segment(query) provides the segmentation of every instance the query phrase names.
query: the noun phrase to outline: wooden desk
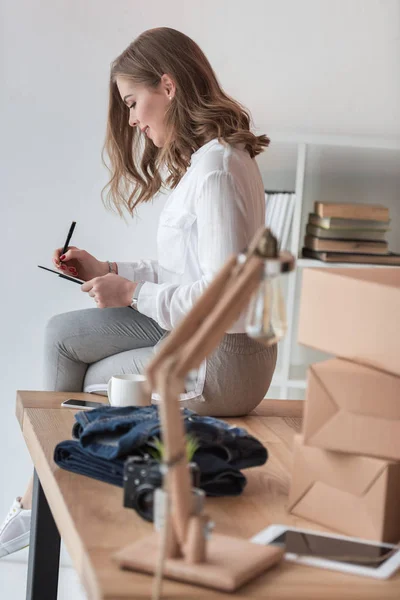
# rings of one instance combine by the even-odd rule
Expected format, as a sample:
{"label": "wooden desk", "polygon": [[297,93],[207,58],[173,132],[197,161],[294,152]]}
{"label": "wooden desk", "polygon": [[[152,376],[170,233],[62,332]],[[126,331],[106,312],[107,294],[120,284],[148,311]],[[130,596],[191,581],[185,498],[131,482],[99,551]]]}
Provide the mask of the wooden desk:
{"label": "wooden desk", "polygon": [[[59,441],[71,438],[74,410],[61,408],[60,403],[73,394],[67,393],[37,392],[24,391],[17,394],[17,416],[36,469],[33,520],[39,519],[32,527],[28,575],[28,599],[33,600],[55,600],[57,592],[59,533],[65,543],[90,600],[150,599],[152,578],[147,575],[119,570],[110,557],[116,550],[151,532],[152,525],[144,521],[133,511],[122,507],[122,489],[117,487],[59,469],[53,462],[54,447]],[[248,483],[241,497],[206,499],[206,511],[215,520],[217,532],[248,538],[272,523],[283,523],[315,529],[322,529],[313,523],[288,515],[285,509],[290,480],[292,437],[300,429],[302,402],[293,401],[287,402],[266,400],[250,415],[244,418],[229,419],[233,423],[242,426],[267,446],[270,458],[265,466],[245,470]],[[379,581],[283,562],[277,567],[242,587],[233,597],[238,598],[265,598],[269,600],[336,600],[357,599],[396,600],[400,599],[400,573],[387,581]],[[208,598],[226,600],[228,594],[166,580],[163,587],[163,598],[188,600]],[[74,393],[72,397],[94,399],[94,395]]]}

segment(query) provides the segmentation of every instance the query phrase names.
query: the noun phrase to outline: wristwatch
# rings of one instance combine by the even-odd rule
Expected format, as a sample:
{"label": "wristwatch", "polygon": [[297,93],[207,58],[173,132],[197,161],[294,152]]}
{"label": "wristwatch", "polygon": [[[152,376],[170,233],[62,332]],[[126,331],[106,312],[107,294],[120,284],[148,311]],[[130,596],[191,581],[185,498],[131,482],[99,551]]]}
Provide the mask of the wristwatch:
{"label": "wristwatch", "polygon": [[132,301],[130,305],[133,309],[138,310],[138,299],[141,288],[145,282],[143,281],[141,281],[137,283],[135,290],[132,297]]}

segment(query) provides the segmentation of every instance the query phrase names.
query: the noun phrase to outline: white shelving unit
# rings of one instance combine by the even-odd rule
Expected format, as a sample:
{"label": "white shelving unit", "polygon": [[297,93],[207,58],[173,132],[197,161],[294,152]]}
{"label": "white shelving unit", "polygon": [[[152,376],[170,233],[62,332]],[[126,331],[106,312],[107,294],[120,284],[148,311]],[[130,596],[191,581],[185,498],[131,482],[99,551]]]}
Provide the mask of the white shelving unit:
{"label": "white shelving unit", "polygon": [[[301,249],[301,229],[304,206],[303,200],[306,172],[307,150],[313,146],[324,146],[363,149],[386,150],[400,151],[400,139],[388,139],[368,137],[333,136],[315,135],[288,135],[277,132],[269,132],[270,138],[276,143],[293,144],[297,145],[296,178],[295,182],[296,201],[293,218],[290,250],[294,256],[298,257]],[[338,263],[326,263],[317,260],[298,258],[296,270],[289,277],[286,299],[286,305],[288,324],[288,329],[285,337],[280,344],[280,353],[282,357],[279,370],[274,375],[271,386],[280,390],[280,399],[287,399],[291,389],[304,390],[306,386],[306,374],[308,365],[292,365],[291,360],[294,343],[294,317],[296,308],[296,293],[299,271],[304,268],[339,268],[381,267],[381,265]]]}

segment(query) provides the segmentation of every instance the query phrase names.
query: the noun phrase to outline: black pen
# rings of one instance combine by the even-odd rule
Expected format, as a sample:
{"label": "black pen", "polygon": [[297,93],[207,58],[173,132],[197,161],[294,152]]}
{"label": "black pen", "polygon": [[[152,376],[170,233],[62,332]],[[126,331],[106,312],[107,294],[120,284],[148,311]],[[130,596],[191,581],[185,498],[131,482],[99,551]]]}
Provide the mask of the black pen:
{"label": "black pen", "polygon": [[63,256],[66,252],[68,249],[69,244],[77,222],[73,221],[70,227],[62,252],[60,256]]}

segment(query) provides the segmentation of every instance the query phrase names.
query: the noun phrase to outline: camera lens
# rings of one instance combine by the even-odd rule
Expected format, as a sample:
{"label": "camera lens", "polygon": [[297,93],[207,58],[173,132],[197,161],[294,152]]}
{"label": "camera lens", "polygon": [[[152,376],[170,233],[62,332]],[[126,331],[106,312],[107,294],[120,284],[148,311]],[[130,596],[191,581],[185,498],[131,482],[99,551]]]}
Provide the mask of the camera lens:
{"label": "camera lens", "polygon": [[147,484],[143,484],[136,489],[134,501],[136,502],[134,507],[141,517],[148,521],[153,522],[154,496],[154,486]]}

